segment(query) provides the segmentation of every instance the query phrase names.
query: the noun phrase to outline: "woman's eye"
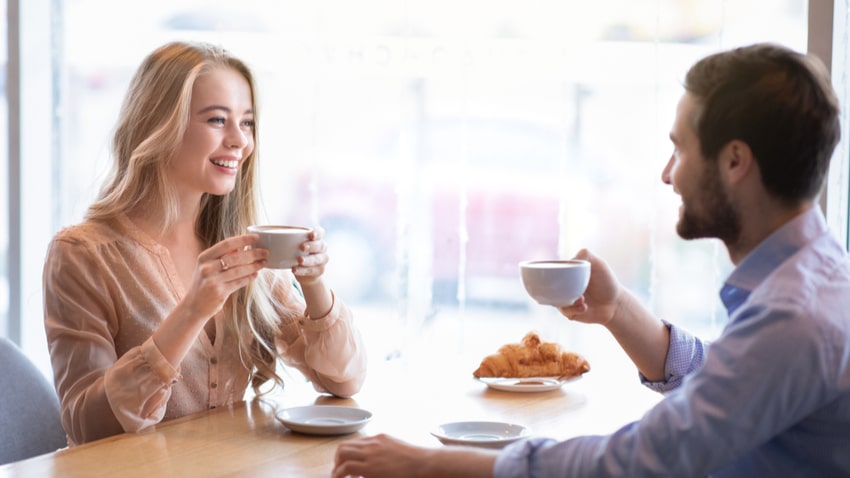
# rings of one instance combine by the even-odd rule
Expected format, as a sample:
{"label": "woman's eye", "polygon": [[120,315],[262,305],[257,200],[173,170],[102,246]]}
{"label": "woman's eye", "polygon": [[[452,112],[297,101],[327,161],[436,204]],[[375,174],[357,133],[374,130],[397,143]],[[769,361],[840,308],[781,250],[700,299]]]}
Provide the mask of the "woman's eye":
{"label": "woman's eye", "polygon": [[246,120],[242,122],[243,126],[247,128],[252,129],[255,127],[255,122],[252,118],[252,120]]}
{"label": "woman's eye", "polygon": [[225,118],[221,117],[213,117],[215,118],[211,118],[207,121],[210,123],[221,125],[223,125],[225,122]]}

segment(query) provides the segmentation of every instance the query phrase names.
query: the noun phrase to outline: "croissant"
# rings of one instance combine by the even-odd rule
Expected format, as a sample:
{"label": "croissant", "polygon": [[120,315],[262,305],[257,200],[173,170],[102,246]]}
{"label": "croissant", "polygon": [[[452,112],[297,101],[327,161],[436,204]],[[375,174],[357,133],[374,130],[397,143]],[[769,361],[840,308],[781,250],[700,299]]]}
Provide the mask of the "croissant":
{"label": "croissant", "polygon": [[581,375],[590,370],[590,365],[581,355],[563,350],[557,343],[547,342],[542,342],[537,333],[532,331],[525,335],[520,344],[512,343],[503,345],[496,354],[489,355],[483,359],[477,370],[472,373],[475,378],[488,377],[508,377],[513,378],[536,377],[573,377]]}

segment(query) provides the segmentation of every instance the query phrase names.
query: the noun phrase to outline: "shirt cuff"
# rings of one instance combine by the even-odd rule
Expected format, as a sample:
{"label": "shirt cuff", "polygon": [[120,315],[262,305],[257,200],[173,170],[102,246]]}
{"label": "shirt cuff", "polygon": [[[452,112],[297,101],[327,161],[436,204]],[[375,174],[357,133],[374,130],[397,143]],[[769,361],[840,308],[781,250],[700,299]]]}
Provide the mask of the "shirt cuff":
{"label": "shirt cuff", "polygon": [[140,350],[143,358],[148,364],[156,375],[161,379],[163,384],[169,385],[173,384],[182,379],[179,367],[173,367],[163,355],[154,342],[153,338],[151,337],[141,344]]}
{"label": "shirt cuff", "polygon": [[665,379],[661,381],[649,381],[644,375],[639,372],[639,377],[642,384],[655,391],[665,393],[674,389],[681,385],[682,380],[698,365],[702,364],[702,353],[697,340],[691,334],[667,321],[663,321],[670,333],[670,341],[665,366]]}
{"label": "shirt cuff", "polygon": [[[535,460],[534,456],[539,449],[555,443],[554,439],[543,437],[533,437],[510,444],[499,453],[494,464],[493,473],[494,478],[527,478],[533,476],[532,468],[532,464]],[[547,470],[554,473],[557,470]]]}

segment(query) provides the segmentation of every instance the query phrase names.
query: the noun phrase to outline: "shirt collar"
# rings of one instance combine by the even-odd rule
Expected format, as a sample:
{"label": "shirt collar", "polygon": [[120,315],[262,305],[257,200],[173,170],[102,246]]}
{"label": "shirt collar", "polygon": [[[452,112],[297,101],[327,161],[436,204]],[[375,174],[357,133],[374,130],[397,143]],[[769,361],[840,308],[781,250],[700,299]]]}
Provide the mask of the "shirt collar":
{"label": "shirt collar", "polygon": [[727,279],[720,291],[720,297],[726,308],[729,316],[747,299],[751,291],[755,289],[761,282],[781,264],[814,238],[826,231],[827,227],[825,219],[819,207],[815,205],[805,212],[799,215],[776,230],[752,250],[733,271]]}

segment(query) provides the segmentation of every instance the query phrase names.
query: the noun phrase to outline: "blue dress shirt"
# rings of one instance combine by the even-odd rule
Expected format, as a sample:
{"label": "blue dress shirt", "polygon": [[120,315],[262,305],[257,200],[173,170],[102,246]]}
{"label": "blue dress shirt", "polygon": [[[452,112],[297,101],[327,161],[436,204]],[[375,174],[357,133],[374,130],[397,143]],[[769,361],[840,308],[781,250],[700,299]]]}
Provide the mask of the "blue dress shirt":
{"label": "blue dress shirt", "polygon": [[846,251],[829,231],[820,208],[814,207],[783,226],[754,249],[732,272],[719,294],[731,318],[719,337],[709,345],[670,323],[671,337],[664,382],[644,384],[665,394],[665,398],[638,420],[607,436],[583,436],[560,442],[538,437],[513,444],[501,452],[494,468],[495,477],[633,477],[656,476],[693,477],[819,477],[850,476],[850,260]]}

